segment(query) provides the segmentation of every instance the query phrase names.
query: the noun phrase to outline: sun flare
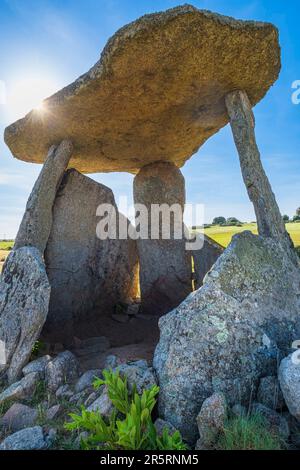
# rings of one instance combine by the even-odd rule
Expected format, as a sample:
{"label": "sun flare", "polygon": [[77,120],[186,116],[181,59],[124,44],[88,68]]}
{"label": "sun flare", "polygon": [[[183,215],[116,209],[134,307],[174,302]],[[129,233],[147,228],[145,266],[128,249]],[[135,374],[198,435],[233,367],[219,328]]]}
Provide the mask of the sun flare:
{"label": "sun flare", "polygon": [[10,119],[13,120],[21,118],[33,109],[41,113],[45,111],[45,107],[43,100],[48,97],[59,89],[59,85],[54,80],[40,76],[38,74],[21,78],[20,78],[11,82],[8,87],[7,102],[8,110],[10,115]]}

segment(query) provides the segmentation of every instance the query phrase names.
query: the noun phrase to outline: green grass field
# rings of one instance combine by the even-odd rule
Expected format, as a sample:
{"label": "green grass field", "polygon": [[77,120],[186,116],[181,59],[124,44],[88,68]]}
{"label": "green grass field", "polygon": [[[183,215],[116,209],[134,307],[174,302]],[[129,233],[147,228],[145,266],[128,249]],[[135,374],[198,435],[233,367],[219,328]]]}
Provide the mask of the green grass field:
{"label": "green grass field", "polygon": [[8,250],[13,247],[14,243],[15,242],[11,240],[9,241],[0,241],[0,250]]}
{"label": "green grass field", "polygon": [[[233,226],[231,227],[213,226],[204,230],[205,234],[210,237],[221,245],[225,247],[230,243],[232,236],[243,231],[248,230],[256,234],[257,234],[257,225],[253,223],[254,224],[245,224],[241,227],[237,227]],[[287,223],[286,227],[295,245],[296,246],[300,246],[300,223]]]}

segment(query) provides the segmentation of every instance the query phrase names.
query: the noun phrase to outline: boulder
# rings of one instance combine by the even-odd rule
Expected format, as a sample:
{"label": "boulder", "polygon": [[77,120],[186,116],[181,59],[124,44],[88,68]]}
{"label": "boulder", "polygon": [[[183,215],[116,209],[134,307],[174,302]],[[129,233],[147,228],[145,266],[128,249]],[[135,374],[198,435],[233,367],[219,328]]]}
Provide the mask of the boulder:
{"label": "boulder", "polygon": [[61,385],[56,391],[55,395],[58,400],[66,400],[70,401],[71,399],[74,395],[74,393],[72,389],[69,384],[63,384],[65,385]]}
{"label": "boulder", "polygon": [[42,450],[47,448],[48,444],[44,436],[42,428],[39,426],[34,426],[36,427],[27,428],[19,431],[7,437],[0,445],[0,450]]}
{"label": "boulder", "polygon": [[37,248],[43,254],[47,244],[50,233],[52,222],[52,210],[57,191],[69,162],[73,147],[71,141],[65,140],[58,146],[52,146],[49,151],[44,165],[31,193],[27,203],[25,212],[16,237],[14,245],[14,250],[24,246],[32,246]]}
{"label": "boulder", "polygon": [[199,432],[201,445],[205,447],[211,447],[215,443],[217,438],[219,434],[223,429],[228,416],[227,413],[227,405],[225,397],[222,393],[214,393],[211,397],[207,398],[203,403],[200,411],[197,417],[197,424]]}
{"label": "boulder", "polygon": [[34,372],[38,373],[41,379],[43,379],[45,375],[45,370],[47,365],[51,360],[51,356],[47,355],[45,355],[27,364],[22,370],[23,375],[27,375],[33,372]]}
{"label": "boulder", "polygon": [[204,240],[203,246],[201,249],[192,251],[193,260],[194,266],[195,288],[197,289],[202,286],[204,277],[207,273],[212,267],[224,250],[224,248],[216,242],[209,237],[203,234]]}
{"label": "boulder", "polygon": [[1,419],[0,424],[2,428],[6,431],[12,432],[16,432],[24,428],[30,427],[34,425],[38,417],[38,411],[35,409],[23,404],[19,403],[14,403],[4,415]]}
{"label": "boulder", "polygon": [[260,381],[257,394],[257,401],[263,405],[274,410],[278,409],[282,409],[284,406],[284,399],[280,387],[278,379],[276,376],[266,376],[268,377],[263,377]]}
{"label": "boulder", "polygon": [[173,424],[192,443],[196,437],[197,429],[193,424],[204,400],[215,392],[223,392],[230,406],[239,403],[247,406],[261,376],[276,375],[278,357],[286,354],[295,338],[299,338],[300,271],[281,244],[269,238],[263,238],[244,231],[235,237],[207,275],[201,288],[191,294],[179,307],[160,319],[160,340],[155,352],[153,364],[157,374],[160,388],[159,401],[159,410],[160,416]]}
{"label": "boulder", "polygon": [[38,384],[40,380],[40,375],[34,372],[27,375],[19,381],[12,384],[7,388],[0,394],[0,405],[4,403],[11,402],[24,399],[30,399],[35,391]]}
{"label": "boulder", "polygon": [[281,361],[278,374],[280,385],[283,395],[286,404],[290,412],[294,417],[300,421],[300,368],[299,361],[293,361],[294,356],[295,355],[291,354],[287,357],[286,357]]}
{"label": "boulder", "polygon": [[77,359],[70,351],[66,351],[61,353],[54,359],[47,364],[45,371],[45,379],[48,389],[52,392],[56,392],[60,386],[71,383],[75,382],[78,378],[79,374],[79,365]]}
{"label": "boulder", "polygon": [[46,420],[50,421],[51,422],[56,419],[62,414],[63,410],[63,409],[62,405],[58,404],[56,404],[49,408],[46,413]]}
{"label": "boulder", "polygon": [[140,394],[146,389],[150,389],[152,386],[157,384],[157,380],[153,368],[149,367],[146,361],[142,360],[139,360],[120,365],[116,368],[120,373],[120,375],[127,378],[127,382],[129,390],[133,390],[134,384],[136,387],[136,391]]}
{"label": "boulder", "polygon": [[125,171],[136,172],[144,165],[159,161],[171,161],[179,167],[211,136],[228,123],[228,116],[224,103],[224,95],[233,90],[245,88],[253,105],[260,101],[277,78],[280,70],[280,51],[277,29],[269,23],[242,21],[198,9],[190,5],[184,5],[163,12],[147,15],[120,29],[108,42],[101,55],[100,59],[89,71],[74,82],[43,102],[43,111],[34,110],[5,130],[5,141],[15,157],[32,162],[42,162],[50,142],[57,142],[66,135],[75,144],[70,166],[82,172]]}
{"label": "boulder", "polygon": [[[109,188],[73,170],[68,170],[65,175],[56,197],[53,210],[53,223],[45,254],[46,265],[51,289],[49,312],[43,335],[48,341],[53,342],[61,341],[67,344],[72,341],[74,335],[81,333],[80,322],[86,323],[96,320],[101,320],[101,312],[113,311],[113,307],[118,303],[136,295],[138,262],[135,240],[119,240],[117,231],[116,239],[110,238],[105,240],[98,238],[96,231],[98,222],[102,220],[96,216],[97,207],[103,204],[109,205],[111,211],[115,210],[117,222],[122,219],[127,229],[128,220],[118,213],[113,194]],[[88,314],[97,306],[95,318]],[[111,214],[110,222],[114,221]]]}
{"label": "boulder", "polygon": [[5,375],[11,384],[20,377],[22,369],[28,361],[35,343],[39,336],[47,316],[50,296],[50,287],[41,254],[36,248],[30,247],[24,247],[17,250],[13,250],[8,257],[4,265],[0,282],[0,340],[4,342],[6,353],[6,364],[0,364],[0,375]]}
{"label": "boulder", "polygon": [[[191,256],[190,251],[186,251],[184,234],[183,215],[185,200],[185,186],[184,179],[180,171],[173,163],[159,162],[143,167],[134,180],[134,203],[139,219],[147,217],[143,225],[146,226],[145,232],[137,242],[139,257],[140,269],[141,313],[160,315],[167,313],[185,299],[192,290],[192,279]],[[169,220],[165,217],[165,225],[159,220],[159,213],[155,216],[153,211],[154,205],[167,208],[176,207],[180,210],[178,218],[169,212]],[[181,238],[177,239],[174,230],[175,224],[181,232]],[[141,203],[147,210],[147,214],[138,210]],[[169,235],[165,232],[165,226],[169,230]],[[135,223],[138,227],[138,218]],[[154,229],[156,233],[152,234]]]}

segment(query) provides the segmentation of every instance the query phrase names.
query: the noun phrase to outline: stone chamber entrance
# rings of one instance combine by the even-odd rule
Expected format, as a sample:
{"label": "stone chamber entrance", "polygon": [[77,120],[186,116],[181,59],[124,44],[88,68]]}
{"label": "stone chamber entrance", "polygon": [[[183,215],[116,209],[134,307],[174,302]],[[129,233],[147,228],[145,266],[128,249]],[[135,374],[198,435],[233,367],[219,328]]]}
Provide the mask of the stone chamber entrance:
{"label": "stone chamber entrance", "polygon": [[[205,235],[202,250],[186,251],[185,240],[161,239],[162,221],[160,221],[158,240],[106,239],[99,239],[97,233],[97,222],[103,220],[95,215],[100,204],[110,204],[115,210],[117,222],[123,222],[127,227],[131,225],[124,215],[118,212],[112,191],[75,170],[67,170],[64,174],[53,203],[51,231],[45,249],[45,265],[51,288],[49,311],[40,338],[44,352],[52,354],[61,350],[69,349],[79,357],[83,368],[103,367],[107,355],[116,355],[123,361],[144,358],[151,363],[154,351],[159,339],[158,321],[160,317],[179,305],[191,292],[201,286],[205,275],[223,251],[222,247]],[[184,179],[179,169],[172,163],[161,162],[145,166],[134,179],[134,197],[136,205],[143,204],[150,212],[151,204],[167,205],[179,204],[183,211],[185,199],[185,188]],[[16,240],[16,247],[22,246],[24,237],[22,226]],[[42,175],[39,180],[49,181],[49,176]],[[35,189],[34,193],[45,192],[45,188]],[[175,222],[171,216],[170,226]],[[47,172],[47,164],[43,171]],[[51,153],[48,158],[54,158]],[[149,223],[149,236],[151,227]]]}

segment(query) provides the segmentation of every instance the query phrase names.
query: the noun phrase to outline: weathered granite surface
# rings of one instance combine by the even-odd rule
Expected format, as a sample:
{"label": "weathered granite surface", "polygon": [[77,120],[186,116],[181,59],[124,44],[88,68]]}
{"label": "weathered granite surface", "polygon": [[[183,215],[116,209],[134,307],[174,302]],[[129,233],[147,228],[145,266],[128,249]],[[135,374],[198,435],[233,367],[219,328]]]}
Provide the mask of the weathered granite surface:
{"label": "weathered granite surface", "polygon": [[272,24],[250,21],[241,21],[198,9],[190,5],[183,5],[164,12],[147,15],[120,29],[108,42],[96,64],[76,81],[44,101],[44,112],[33,110],[24,118],[9,126],[5,131],[5,140],[14,156],[24,161],[43,162],[49,146],[69,137],[75,145],[70,166],[82,172],[127,171],[135,173],[146,164],[161,160],[174,162],[179,168],[210,137],[229,121],[223,97],[232,90],[241,89],[246,91],[253,106],[260,101],[276,80],[280,69],[280,50],[277,30]]}
{"label": "weathered granite surface", "polygon": [[159,400],[160,416],[173,424],[192,443],[196,438],[196,417],[204,400],[215,392],[223,392],[230,406],[239,403],[247,405],[258,384],[260,377],[276,374],[279,358],[286,353],[295,339],[299,338],[300,278],[300,270],[279,242],[254,235],[249,232],[243,232],[235,237],[205,278],[203,286],[191,294],[179,307],[160,319],[160,340],[154,355],[154,367],[158,376],[160,389]]}

